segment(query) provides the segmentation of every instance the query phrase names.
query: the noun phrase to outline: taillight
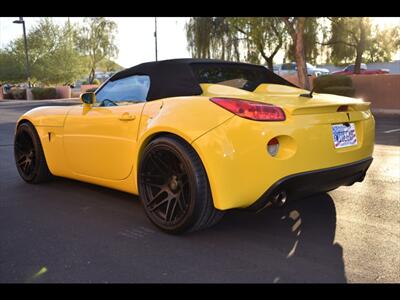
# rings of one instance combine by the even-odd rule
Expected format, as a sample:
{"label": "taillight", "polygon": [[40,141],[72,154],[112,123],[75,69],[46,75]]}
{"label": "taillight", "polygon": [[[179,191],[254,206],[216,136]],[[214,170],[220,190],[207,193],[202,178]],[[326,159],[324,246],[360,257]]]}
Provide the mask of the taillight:
{"label": "taillight", "polygon": [[283,121],[286,119],[284,111],[279,107],[269,104],[258,102],[246,100],[230,98],[211,98],[210,100],[216,104],[233,113],[241,117],[248,119],[260,121]]}

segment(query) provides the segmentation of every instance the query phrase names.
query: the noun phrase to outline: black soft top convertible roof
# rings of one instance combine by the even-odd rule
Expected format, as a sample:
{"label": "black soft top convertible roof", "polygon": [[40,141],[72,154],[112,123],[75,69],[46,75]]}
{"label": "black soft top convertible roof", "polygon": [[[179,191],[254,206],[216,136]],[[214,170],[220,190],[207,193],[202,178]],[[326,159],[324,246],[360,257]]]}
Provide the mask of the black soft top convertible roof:
{"label": "black soft top convertible roof", "polygon": [[244,63],[232,62],[220,60],[208,59],[173,59],[154,62],[143,63],[133,67],[126,69],[115,74],[109,79],[112,81],[134,75],[148,75],[151,79],[149,91],[147,97],[147,101],[170,97],[198,95],[202,94],[202,90],[198,81],[192,69],[191,65],[196,64],[207,64],[237,66],[249,68],[262,68],[266,77],[262,79],[262,83],[269,83],[293,86],[294,85],[263,66]]}

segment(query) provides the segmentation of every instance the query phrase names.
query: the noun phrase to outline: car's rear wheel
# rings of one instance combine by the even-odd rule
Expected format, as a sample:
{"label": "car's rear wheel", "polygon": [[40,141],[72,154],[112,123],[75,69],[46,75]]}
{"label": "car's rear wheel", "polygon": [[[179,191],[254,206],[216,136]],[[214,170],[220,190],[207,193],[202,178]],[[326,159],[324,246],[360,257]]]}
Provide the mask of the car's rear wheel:
{"label": "car's rear wheel", "polygon": [[146,147],[141,158],[138,177],[139,194],[146,213],[150,220],[159,228],[169,233],[181,233],[185,231],[193,231],[203,229],[211,226],[218,222],[223,216],[223,212],[215,209],[212,199],[207,176],[201,161],[194,149],[184,141],[178,138],[168,136],[157,138],[149,143]]}
{"label": "car's rear wheel", "polygon": [[14,155],[17,169],[21,177],[28,183],[41,183],[50,180],[52,176],[48,168],[39,137],[33,125],[27,122],[26,122],[19,125],[17,128],[14,141]]}

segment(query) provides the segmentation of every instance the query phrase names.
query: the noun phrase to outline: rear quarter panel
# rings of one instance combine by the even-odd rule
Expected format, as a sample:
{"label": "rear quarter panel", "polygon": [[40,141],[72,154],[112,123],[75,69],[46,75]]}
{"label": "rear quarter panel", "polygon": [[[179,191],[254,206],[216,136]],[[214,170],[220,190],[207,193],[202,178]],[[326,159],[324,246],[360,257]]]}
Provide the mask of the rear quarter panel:
{"label": "rear quarter panel", "polygon": [[[337,123],[343,123],[349,121],[345,113],[290,116],[283,122],[259,122],[240,118],[236,116],[193,142],[193,146],[200,155],[205,166],[209,178],[215,207],[219,209],[244,208],[255,202],[269,187],[282,178],[293,174],[342,165],[363,159],[372,155],[374,143],[374,119],[368,110],[363,112],[351,112],[351,122],[355,122],[358,141],[356,146],[338,149],[334,148],[331,125]],[[267,152],[266,147],[269,140],[275,136],[280,136],[280,154],[272,158]]]}

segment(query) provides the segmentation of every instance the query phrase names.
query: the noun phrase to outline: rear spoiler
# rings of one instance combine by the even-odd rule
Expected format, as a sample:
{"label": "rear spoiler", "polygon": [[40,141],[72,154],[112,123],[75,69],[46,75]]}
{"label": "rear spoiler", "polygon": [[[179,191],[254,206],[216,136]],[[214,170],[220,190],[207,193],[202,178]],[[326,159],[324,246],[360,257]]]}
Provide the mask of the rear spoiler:
{"label": "rear spoiler", "polygon": [[287,108],[291,115],[300,115],[315,114],[334,113],[340,111],[344,112],[359,111],[366,111],[370,109],[370,102],[364,102],[360,103],[350,103],[324,104],[309,106],[301,107]]}

